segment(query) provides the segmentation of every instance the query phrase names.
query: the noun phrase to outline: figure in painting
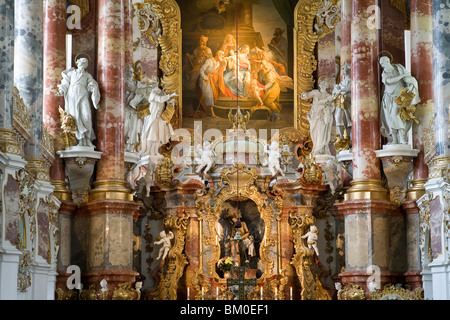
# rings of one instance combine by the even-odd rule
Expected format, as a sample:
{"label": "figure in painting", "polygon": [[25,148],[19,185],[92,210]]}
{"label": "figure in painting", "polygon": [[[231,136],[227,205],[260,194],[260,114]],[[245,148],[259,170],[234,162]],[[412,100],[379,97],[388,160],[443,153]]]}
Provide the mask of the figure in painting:
{"label": "figure in painting", "polygon": [[[231,55],[227,61],[229,62],[228,67],[224,72],[223,76],[225,85],[231,92],[234,96],[239,97],[245,97],[245,84],[244,80],[248,77],[248,75],[251,71],[249,56],[250,49],[248,45],[243,45],[238,49],[237,58],[234,62]],[[236,63],[237,60],[237,65],[232,65]]]}
{"label": "figure in painting", "polygon": [[288,48],[288,43],[287,39],[283,36],[284,32],[285,31],[280,28],[276,28],[274,32],[273,37],[269,45],[270,48],[275,51],[274,46],[278,52],[281,53],[281,57],[276,62],[283,64],[286,69],[286,65]]}
{"label": "figure in painting", "polygon": [[319,79],[319,90],[313,90],[309,92],[302,93],[301,97],[305,100],[309,99],[313,99],[312,106],[310,111],[307,116],[310,124],[310,133],[313,144],[312,155],[329,155],[330,153],[329,145],[331,138],[331,132],[333,124],[333,117],[334,107],[331,103],[333,99],[332,95],[327,92],[327,90],[330,85],[328,78]]}
{"label": "figure in painting", "polygon": [[407,112],[405,118],[405,112],[397,102],[399,97],[406,95],[410,97],[410,101],[407,103],[406,108],[417,105],[421,100],[419,96],[418,83],[416,79],[400,64],[392,64],[389,57],[384,56],[379,59],[379,64],[383,67],[382,80],[384,87],[380,116],[381,124],[381,134],[388,139],[388,144],[408,144],[407,132],[411,129],[413,116]]}
{"label": "figure in painting", "polygon": [[224,57],[232,56],[237,49],[236,41],[232,34],[227,34],[225,37],[225,38],[220,49],[223,53],[224,55]]}
{"label": "figure in painting", "polygon": [[208,55],[208,57],[201,67],[199,71],[198,84],[198,88],[200,92],[197,94],[200,96],[199,100],[199,107],[201,106],[204,112],[207,113],[208,108],[210,108],[212,117],[215,117],[212,106],[213,107],[219,95],[223,90],[220,85],[223,81],[222,74],[223,76],[223,69],[226,65],[226,61],[224,59],[224,55],[223,51],[219,50],[214,58],[210,52]]}
{"label": "figure in painting", "polygon": [[281,105],[279,101],[279,98],[281,90],[275,71],[268,61],[261,61],[261,70],[258,74],[258,80],[264,87],[264,94],[262,98],[263,104],[270,109],[271,114],[269,120],[273,122],[281,119]]}
{"label": "figure in painting", "polygon": [[69,115],[73,116],[77,129],[75,133],[78,144],[78,146],[85,146],[94,148],[92,142],[96,137],[93,129],[91,105],[96,109],[98,109],[100,98],[100,93],[98,84],[89,73],[85,71],[88,65],[88,60],[85,58],[80,58],[76,61],[77,69],[71,68],[62,72],[62,81],[58,86],[58,91],[57,96],[64,96],[65,100],[65,112]]}
{"label": "figure in painting", "polygon": [[170,100],[178,94],[175,93],[167,94],[158,87],[158,82],[156,81],[153,89],[148,99],[150,104],[149,106],[150,114],[144,118],[144,121],[142,133],[140,154],[143,156],[160,156],[158,150],[163,145],[169,143],[170,139],[174,132],[170,122],[164,120],[162,116],[164,111],[166,110],[166,103],[174,104],[174,100]]}
{"label": "figure in painting", "polygon": [[[348,64],[343,67],[342,71],[343,79],[340,83],[335,85],[332,93],[336,108],[335,114],[336,128],[336,134],[337,140],[347,139],[345,138],[351,139],[352,122],[351,115],[351,66],[352,65]],[[335,143],[338,144],[338,141]]]}
{"label": "figure in painting", "polygon": [[188,81],[193,81],[194,83],[197,79],[199,74],[199,70],[208,57],[212,54],[211,48],[207,47],[208,37],[204,35],[200,35],[199,44],[197,48],[196,47],[192,53],[193,54],[187,53],[186,56],[189,63],[186,69]]}

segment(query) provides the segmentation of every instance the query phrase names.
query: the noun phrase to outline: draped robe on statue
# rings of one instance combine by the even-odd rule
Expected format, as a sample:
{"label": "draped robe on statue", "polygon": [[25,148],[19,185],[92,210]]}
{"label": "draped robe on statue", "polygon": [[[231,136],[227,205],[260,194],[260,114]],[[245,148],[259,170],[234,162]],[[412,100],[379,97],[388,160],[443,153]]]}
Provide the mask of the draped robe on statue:
{"label": "draped robe on statue", "polygon": [[[421,101],[419,96],[418,83],[416,79],[408,75],[409,73],[406,68],[399,64],[391,64],[395,71],[391,72],[384,71],[382,74],[382,81],[384,85],[384,94],[382,100],[382,106],[380,114],[381,126],[381,131],[384,137],[392,136],[394,130],[405,130],[406,133],[411,127],[412,123],[409,121],[403,121],[400,116],[399,107],[395,102],[395,100],[398,96],[403,88],[408,88],[415,96],[410,105],[415,105]],[[389,81],[401,75],[406,75],[401,79],[395,82]]]}
{"label": "draped robe on statue", "polygon": [[95,133],[93,129],[92,119],[91,100],[96,109],[100,100],[100,93],[98,84],[89,73],[85,71],[81,72],[75,68],[71,68],[62,72],[62,76],[63,78],[60,86],[66,94],[64,95],[65,99],[65,112],[74,117],[77,125],[76,138],[79,141],[85,138],[92,142],[96,137]]}
{"label": "draped robe on statue", "polygon": [[144,120],[142,135],[142,144],[141,155],[150,155],[152,156],[157,155],[157,150],[160,146],[168,143],[174,132],[171,124],[162,119],[162,114],[165,109],[166,102],[172,98],[172,95],[167,94],[159,88],[155,88],[150,95],[148,99],[150,103],[149,110],[150,108],[150,115],[146,116]]}

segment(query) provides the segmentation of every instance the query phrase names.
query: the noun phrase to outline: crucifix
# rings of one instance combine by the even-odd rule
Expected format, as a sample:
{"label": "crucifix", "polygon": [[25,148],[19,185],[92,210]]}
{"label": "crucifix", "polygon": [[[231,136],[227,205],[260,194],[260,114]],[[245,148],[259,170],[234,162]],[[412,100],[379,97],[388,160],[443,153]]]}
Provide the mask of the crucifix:
{"label": "crucifix", "polygon": [[241,266],[237,268],[237,277],[236,277],[232,279],[227,279],[227,287],[235,285],[239,286],[238,287],[238,299],[241,300],[245,300],[246,298],[245,293],[246,295],[245,288],[246,286],[250,286],[255,287],[257,284],[257,279],[245,279],[245,272],[246,268],[245,266]]}

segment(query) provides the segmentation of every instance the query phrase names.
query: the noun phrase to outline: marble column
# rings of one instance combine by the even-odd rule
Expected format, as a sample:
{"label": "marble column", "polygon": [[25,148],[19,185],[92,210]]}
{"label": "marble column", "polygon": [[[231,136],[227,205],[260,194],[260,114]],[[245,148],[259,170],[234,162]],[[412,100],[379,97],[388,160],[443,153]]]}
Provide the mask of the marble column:
{"label": "marble column", "polygon": [[419,94],[421,98],[421,102],[416,106],[416,116],[421,123],[413,125],[413,141],[414,149],[420,150],[419,154],[414,160],[414,177],[411,188],[407,191],[407,201],[401,205],[406,214],[407,260],[407,271],[405,275],[405,281],[413,288],[421,285],[421,264],[419,247],[420,231],[419,225],[420,221],[419,209],[416,202],[425,192],[424,184],[426,183],[428,176],[428,169],[424,157],[424,145],[425,129],[432,119],[433,115],[433,0],[412,0],[410,4],[411,16],[410,14],[411,28],[411,75],[417,79],[419,86]]}
{"label": "marble column", "polygon": [[404,32],[405,28],[405,16],[401,11],[391,5],[391,1],[378,1],[380,7],[381,21],[380,39],[379,44],[380,51],[387,51],[391,53],[394,59],[393,63],[399,63],[405,66],[405,36]]}
{"label": "marble column", "polygon": [[442,0],[433,0],[433,23],[434,63],[434,100],[435,126],[436,157],[447,158],[447,166],[450,153],[450,146],[448,126],[449,116],[450,92],[450,78],[449,71],[450,59],[449,55],[450,45],[450,29],[449,25],[450,17],[450,5],[448,1]]}
{"label": "marble column", "polygon": [[431,156],[427,163],[429,170],[429,178],[425,184],[426,194],[417,200],[421,216],[429,217],[429,243],[425,243],[424,251],[430,253],[428,257],[422,255],[422,274],[425,298],[439,300],[450,300],[450,270],[449,229],[448,225],[449,195],[450,185],[448,179],[449,173],[450,151],[448,122],[449,118],[450,88],[449,66],[450,58],[448,53],[450,49],[450,2],[442,0],[433,0],[433,59],[434,123],[434,136],[430,135],[427,140],[430,144]]}
{"label": "marble column", "polygon": [[88,283],[97,283],[104,278],[114,287],[122,282],[134,282],[138,273],[132,270],[133,264],[133,221],[139,213],[140,204],[133,202],[133,197],[126,185],[124,178],[124,120],[125,98],[124,78],[125,64],[125,53],[124,26],[126,18],[124,0],[99,0],[98,4],[97,67],[97,80],[99,84],[101,95],[100,105],[96,113],[97,125],[97,150],[103,153],[101,158],[97,163],[96,180],[90,193],[88,203],[80,210],[90,217],[88,236],[87,272],[85,276]]}
{"label": "marble column", "polygon": [[30,159],[37,159],[42,158],[42,154],[41,144],[43,133],[43,61],[43,1],[15,0],[15,33],[14,56],[14,83],[25,103],[30,108],[31,116],[31,123],[32,137],[30,142],[25,144],[25,158]]}
{"label": "marble column", "polygon": [[342,68],[347,64],[351,64],[351,34],[352,12],[352,0],[342,0],[341,3],[341,48],[340,52],[341,70],[341,80],[343,79],[342,72]]}
{"label": "marble column", "polygon": [[368,21],[372,14],[370,7],[377,5],[377,1],[373,0],[352,1],[351,47],[352,73],[352,102],[353,128],[352,132],[353,178],[352,185],[345,195],[342,203],[336,204],[340,215],[344,215],[345,233],[345,247],[346,271],[340,274],[343,284],[356,283],[366,290],[367,280],[372,274],[367,269],[373,265],[379,266],[381,284],[396,280],[397,273],[404,269],[404,254],[402,250],[404,246],[404,216],[389,200],[387,191],[383,186],[381,179],[380,161],[376,156],[375,151],[380,149],[381,143],[379,125],[379,85],[378,81],[379,73],[377,58],[379,45],[378,30],[370,25]]}
{"label": "marble column", "polygon": [[13,99],[14,80],[13,76],[14,72],[14,0],[4,0],[0,5],[0,52],[1,56],[0,63],[0,68],[2,72],[0,84],[0,128],[12,129]]}
{"label": "marble column", "polygon": [[424,143],[425,129],[432,120],[433,114],[433,34],[433,0],[427,0],[421,1],[417,0],[411,0],[411,75],[417,79],[419,86],[419,93],[421,101],[416,107],[416,116],[421,123],[413,125],[413,137],[414,149],[421,150],[418,156],[414,161],[414,179],[412,182],[413,187],[408,191],[408,200],[414,200],[419,198],[425,193],[424,185],[428,176],[428,169],[424,157]]}
{"label": "marble column", "polygon": [[[43,74],[43,121],[48,131],[54,138],[55,150],[61,150],[62,148],[60,136],[61,130],[59,107],[64,108],[64,97],[60,97],[56,96],[57,86],[61,81],[62,78],[61,73],[66,69],[66,33],[60,30],[66,30],[66,0],[46,0],[44,3],[44,36],[43,40],[44,46],[44,55],[43,60],[45,68]],[[62,159],[58,157],[50,168],[50,178],[56,189],[54,194],[61,200],[71,201],[71,193],[67,191],[65,179],[64,164]]]}

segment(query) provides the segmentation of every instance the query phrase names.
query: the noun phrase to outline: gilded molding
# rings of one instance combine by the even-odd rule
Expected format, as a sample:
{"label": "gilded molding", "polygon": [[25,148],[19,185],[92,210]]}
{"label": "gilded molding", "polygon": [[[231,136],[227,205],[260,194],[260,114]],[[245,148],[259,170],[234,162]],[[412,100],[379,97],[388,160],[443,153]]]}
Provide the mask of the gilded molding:
{"label": "gilded molding", "polygon": [[307,117],[312,105],[310,100],[303,100],[301,97],[302,93],[311,91],[315,84],[314,73],[317,69],[317,60],[315,54],[315,50],[318,40],[333,31],[335,26],[339,19],[330,19],[325,15],[324,19],[329,23],[322,23],[318,29],[316,28],[317,14],[321,15],[322,11],[327,12],[327,6],[333,7],[337,1],[305,0],[300,0],[295,9],[294,55],[296,62],[294,65],[294,105],[297,106],[294,113],[295,121],[295,127],[303,138],[308,138],[310,135],[310,125]]}
{"label": "gilded molding", "polygon": [[[181,21],[181,16],[180,9],[175,0],[145,0],[142,5],[150,4],[152,9],[156,14],[159,19],[162,29],[162,33],[158,36],[158,40],[161,50],[161,57],[159,61],[159,67],[162,72],[161,83],[162,89],[168,94],[177,93],[176,102],[176,109],[171,121],[174,131],[182,126],[182,72]],[[144,33],[142,36],[146,36]]]}
{"label": "gilded molding", "polygon": [[185,212],[184,215],[180,217],[176,216],[167,216],[164,220],[164,229],[173,232],[174,236],[174,241],[172,247],[168,253],[161,271],[159,273],[160,281],[156,290],[157,291],[151,293],[154,300],[177,300],[177,291],[179,280],[182,276],[184,272],[184,269],[188,263],[187,259],[184,253],[183,254],[187,229],[189,222],[189,217]]}
{"label": "gilded molding", "polygon": [[12,130],[4,128],[0,128],[0,152],[1,152],[5,154],[11,154],[15,155],[22,156],[23,152],[23,143],[19,137],[14,130]]}
{"label": "gilded molding", "polygon": [[268,248],[275,245],[276,235],[272,235],[272,222],[274,218],[274,214],[280,207],[280,201],[277,206],[274,202],[269,203],[265,192],[260,192],[255,184],[258,175],[255,168],[249,168],[242,164],[238,164],[230,168],[223,168],[221,172],[221,181],[218,186],[219,191],[215,195],[215,190],[211,190],[207,193],[202,190],[197,191],[195,196],[197,212],[201,214],[205,220],[209,232],[202,235],[204,245],[212,247],[212,258],[207,263],[209,275],[218,279],[219,277],[215,269],[216,262],[220,259],[220,246],[215,239],[217,235],[215,225],[220,218],[223,206],[227,200],[235,200],[238,198],[242,200],[252,200],[256,205],[263,221],[265,228],[264,237],[261,242],[266,244],[260,246],[260,258],[264,266],[264,272],[260,279],[263,279],[270,276],[273,272],[274,262],[268,258]]}
{"label": "gilded molding", "polygon": [[422,296],[424,289],[422,288],[417,288],[414,290],[410,290],[392,285],[393,284],[389,284],[384,286],[383,290],[378,290],[374,292],[370,292],[370,300],[425,300]]}
{"label": "gilded molding", "polygon": [[29,110],[28,106],[26,106],[23,100],[20,96],[20,93],[17,87],[14,87],[13,92],[13,126],[16,131],[20,134],[25,141],[31,141],[31,114]]}

